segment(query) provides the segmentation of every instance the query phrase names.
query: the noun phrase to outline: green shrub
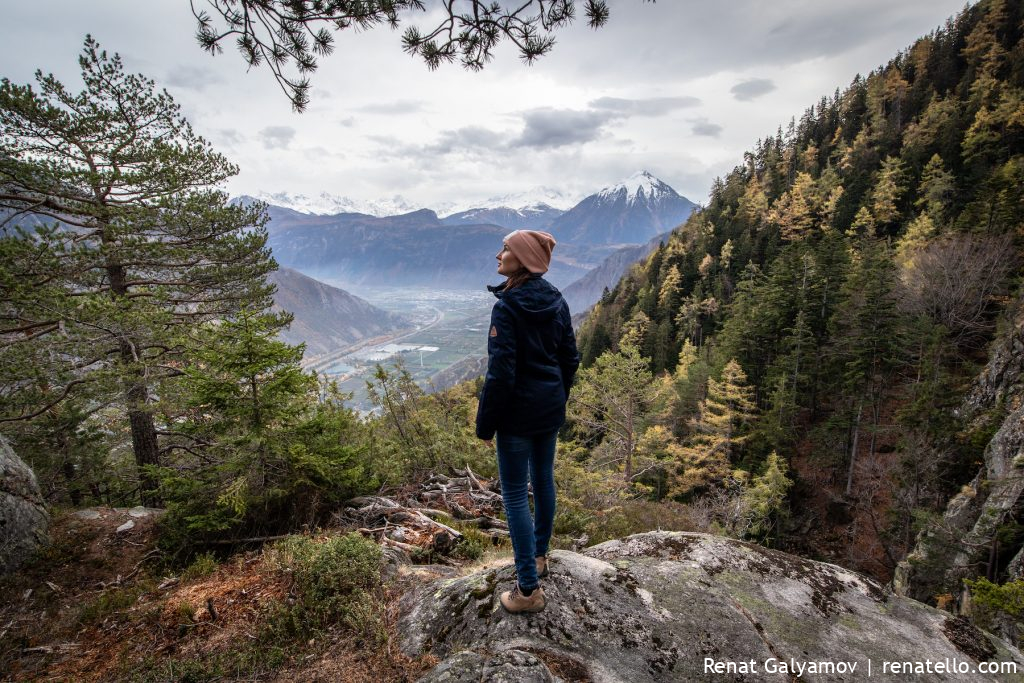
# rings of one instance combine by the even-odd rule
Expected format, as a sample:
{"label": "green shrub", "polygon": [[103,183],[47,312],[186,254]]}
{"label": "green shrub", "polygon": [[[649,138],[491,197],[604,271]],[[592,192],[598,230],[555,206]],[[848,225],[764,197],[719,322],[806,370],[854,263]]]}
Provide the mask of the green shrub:
{"label": "green shrub", "polygon": [[486,550],[491,544],[490,537],[475,528],[464,528],[460,530],[463,535],[453,552],[454,557],[467,560],[477,560],[481,558]]}
{"label": "green shrub", "polygon": [[382,617],[383,607],[381,565],[383,555],[378,545],[356,533],[345,535],[321,540],[298,536],[289,537],[274,546],[270,554],[270,564],[278,570],[291,573],[298,598],[293,605],[279,605],[268,616],[264,642],[304,637],[339,623],[360,637],[377,644],[387,639]]}
{"label": "green shrub", "polygon": [[982,628],[991,629],[996,617],[1002,614],[1008,615],[1019,622],[1024,615],[1024,580],[1014,580],[1001,585],[991,582],[984,578],[973,580],[966,579],[964,582],[970,591],[974,609],[972,615],[973,620]]}
{"label": "green shrub", "polygon": [[558,499],[553,531],[557,535],[578,537],[587,532],[595,518],[593,511],[589,509],[580,501],[563,496]]}
{"label": "green shrub", "polygon": [[141,585],[118,588],[102,593],[82,607],[78,615],[77,622],[81,625],[86,625],[98,623],[102,621],[112,614],[131,607],[136,604],[140,595],[145,592],[145,587]]}
{"label": "green shrub", "polygon": [[181,574],[180,578],[182,582],[190,582],[208,576],[216,571],[219,565],[217,558],[211,553],[207,552],[196,556],[192,562]]}

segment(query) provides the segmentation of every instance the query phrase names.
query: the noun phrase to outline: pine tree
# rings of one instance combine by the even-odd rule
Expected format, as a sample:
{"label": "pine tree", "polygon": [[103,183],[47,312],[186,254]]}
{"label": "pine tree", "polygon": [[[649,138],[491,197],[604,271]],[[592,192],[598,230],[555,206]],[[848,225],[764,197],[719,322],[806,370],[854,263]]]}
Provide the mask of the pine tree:
{"label": "pine tree", "polygon": [[655,398],[653,377],[648,367],[648,361],[633,343],[622,342],[618,353],[606,352],[599,357],[594,365],[581,371],[568,405],[569,417],[587,429],[600,435],[612,454],[612,461],[621,465],[625,483],[632,482],[635,473],[634,458],[638,439],[646,427],[650,408]]}
{"label": "pine tree", "polygon": [[[900,346],[897,331],[898,314],[896,308],[894,263],[885,242],[867,239],[854,251],[848,275],[842,287],[842,299],[831,322],[833,370],[836,387],[845,399],[848,433],[847,445],[848,467],[846,493],[850,494],[864,421],[871,417],[871,454],[874,452],[875,435],[878,427],[882,395],[890,380],[890,374],[897,360]],[[865,414],[865,408],[869,409],[870,415]]]}
{"label": "pine tree", "polygon": [[785,500],[792,483],[787,476],[787,465],[774,451],[767,457],[764,473],[754,477],[749,488],[744,491],[743,498],[748,510],[748,520],[744,535],[761,541],[765,540],[777,531],[779,521],[785,518],[786,512]]}
{"label": "pine tree", "polygon": [[[207,11],[191,6],[198,24],[197,37],[202,48],[215,56],[223,51],[223,41],[233,42],[250,68],[268,67],[299,113],[308,105],[310,85],[308,76],[318,68],[317,59],[330,54],[334,48],[334,33],[351,28],[366,30],[382,24],[397,28],[406,13],[426,10],[422,0],[319,0],[309,3],[290,0],[206,0]],[[403,49],[410,54],[421,57],[430,69],[458,60],[467,69],[480,70],[492,59],[495,48],[506,37],[525,62],[530,63],[551,50],[555,43],[554,32],[570,23],[577,15],[576,0],[563,0],[553,3],[542,0],[529,0],[506,3],[502,0],[467,0],[459,3],[445,3],[438,14],[430,13],[431,26],[424,30],[414,26],[407,27],[402,36]],[[586,0],[580,3],[589,26],[595,29],[605,25],[611,15],[607,0]]]}
{"label": "pine tree", "polygon": [[[197,342],[194,332],[203,321],[228,316],[245,304],[260,309],[269,305],[271,290],[263,277],[275,267],[267,249],[262,206],[245,207],[228,204],[226,194],[212,189],[238,171],[193,131],[169,95],[143,76],[127,74],[118,55],[110,57],[89,37],[79,61],[86,89],[75,95],[51,75],[36,74],[39,91],[4,80],[0,88],[0,206],[10,211],[8,223],[37,229],[8,232],[7,240],[29,240],[45,257],[38,263],[21,259],[17,275],[54,293],[39,304],[10,290],[8,320],[17,321],[0,331],[0,336],[18,335],[24,363],[35,357],[43,368],[65,365],[65,371],[33,378],[34,369],[23,367],[25,379],[14,394],[26,395],[42,381],[47,389],[35,391],[43,406],[5,401],[5,419],[21,418],[42,411],[91,383],[100,395],[120,389],[130,425],[135,459],[140,470],[143,501],[154,504],[154,482],[145,469],[159,463],[160,446],[154,416],[159,384],[180,374],[179,364]],[[56,338],[63,347],[65,334],[74,342],[55,363],[47,342]]]}
{"label": "pine tree", "polygon": [[746,375],[735,360],[730,360],[723,368],[720,381],[709,377],[706,397],[701,403],[698,417],[691,421],[692,434],[687,445],[681,449],[675,472],[670,478],[671,493],[675,496],[685,496],[725,480],[729,475],[741,444],[749,438],[744,429],[755,417],[756,409],[753,399],[753,388],[748,385]]}
{"label": "pine tree", "polygon": [[374,482],[365,477],[355,444],[356,419],[341,404],[341,397],[332,385],[321,385],[316,376],[300,369],[303,347],[289,345],[275,338],[287,315],[242,311],[236,316],[202,328],[206,341],[185,369],[184,388],[189,408],[169,436],[164,465],[158,470],[169,511],[168,526],[184,545],[225,532],[254,532],[267,525],[289,528],[300,523],[314,521],[325,506],[338,503]]}
{"label": "pine tree", "polygon": [[667,275],[663,278],[658,297],[659,318],[666,318],[671,319],[674,315],[679,303],[681,280],[682,280],[680,272],[677,266],[673,264],[670,268]]}
{"label": "pine tree", "polygon": [[783,239],[789,241],[797,241],[807,237],[817,218],[816,213],[818,208],[814,180],[808,173],[800,172],[797,176],[792,188],[783,195],[772,208],[771,219],[778,224]]}
{"label": "pine tree", "polygon": [[879,224],[886,225],[895,223],[899,217],[898,202],[904,192],[902,163],[899,158],[887,157],[883,163],[873,193],[871,211],[873,217]]}
{"label": "pine tree", "polygon": [[876,226],[876,222],[871,212],[866,206],[862,206],[858,211],[849,229],[848,234],[852,236],[861,236],[874,237]]}
{"label": "pine tree", "polygon": [[942,225],[945,219],[947,210],[951,202],[955,188],[952,174],[946,170],[943,160],[938,154],[934,154],[928,162],[923,171],[918,191],[918,198],[915,202],[915,207],[924,212],[933,224]]}

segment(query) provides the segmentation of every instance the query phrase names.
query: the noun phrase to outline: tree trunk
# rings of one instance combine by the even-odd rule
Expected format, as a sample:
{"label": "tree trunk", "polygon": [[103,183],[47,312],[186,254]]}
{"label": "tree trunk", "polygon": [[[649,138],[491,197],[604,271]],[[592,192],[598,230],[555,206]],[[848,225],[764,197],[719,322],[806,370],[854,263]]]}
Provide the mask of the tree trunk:
{"label": "tree trunk", "polygon": [[630,405],[627,417],[627,436],[624,473],[625,481],[627,484],[631,482],[633,474],[633,468],[634,432],[633,407]]}
{"label": "tree trunk", "polygon": [[877,432],[880,421],[881,401],[882,401],[881,390],[874,404],[873,411],[873,416],[869,452],[869,457],[873,459],[875,453]]}
{"label": "tree trunk", "polygon": [[[156,479],[145,470],[148,465],[159,465],[158,438],[153,417],[148,407],[149,401],[148,387],[143,372],[137,365],[140,360],[134,344],[128,334],[119,334],[118,339],[121,363],[131,370],[125,381],[128,414],[132,437],[133,451],[139,473],[140,487],[140,498],[143,505],[154,507],[159,505],[158,486]],[[125,282],[125,270],[123,266],[113,264],[106,266],[112,295],[115,299],[126,296],[128,292]]]}
{"label": "tree trunk", "polygon": [[859,427],[862,415],[864,400],[862,396],[858,409],[857,417],[855,422],[851,448],[847,482],[845,492],[848,497],[851,494],[853,477],[856,460],[858,446],[859,432]]}
{"label": "tree trunk", "polygon": [[158,446],[158,438],[152,413],[145,407],[148,402],[148,389],[143,381],[135,381],[128,384],[127,391],[129,407],[128,414],[131,429],[134,455],[140,478],[140,497],[143,505],[151,507],[159,506],[158,481],[145,470],[148,465],[159,465]]}

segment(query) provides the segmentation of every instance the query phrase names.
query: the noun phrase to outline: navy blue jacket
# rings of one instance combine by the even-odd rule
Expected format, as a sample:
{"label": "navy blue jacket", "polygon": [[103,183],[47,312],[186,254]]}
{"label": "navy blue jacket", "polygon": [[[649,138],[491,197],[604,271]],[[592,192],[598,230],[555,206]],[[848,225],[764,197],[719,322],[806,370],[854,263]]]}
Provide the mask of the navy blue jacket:
{"label": "navy blue jacket", "polygon": [[567,397],[580,361],[568,307],[559,290],[536,273],[522,284],[506,292],[503,285],[488,288],[498,299],[492,310],[488,341],[488,366],[476,419],[476,435],[482,439],[491,439],[496,432],[525,436],[545,433],[558,429],[564,422]]}

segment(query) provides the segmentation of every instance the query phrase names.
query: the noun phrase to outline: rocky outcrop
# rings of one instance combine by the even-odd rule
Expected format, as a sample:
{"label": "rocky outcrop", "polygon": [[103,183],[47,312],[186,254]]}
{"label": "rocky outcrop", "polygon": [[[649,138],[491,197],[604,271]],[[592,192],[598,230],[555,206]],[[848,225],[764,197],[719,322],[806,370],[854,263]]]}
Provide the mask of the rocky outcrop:
{"label": "rocky outcrop", "polygon": [[[997,415],[998,427],[985,449],[983,465],[974,480],[949,502],[941,522],[921,534],[914,549],[897,568],[893,581],[894,590],[901,594],[928,601],[939,593],[948,592],[958,597],[963,588],[962,579],[985,574],[993,560],[994,539],[999,528],[1007,522],[1019,521],[1024,514],[1024,299],[1017,302],[1009,325],[993,346],[989,361],[972,388],[961,409],[961,416],[976,426]],[[1024,569],[1024,558],[1019,550],[1006,569],[1009,578],[1020,578]]]}
{"label": "rocky outcrop", "polygon": [[39,487],[34,473],[14,452],[6,440],[0,437],[0,574],[11,571],[28,559],[39,548],[48,542],[47,534],[49,519]]}
{"label": "rocky outcrop", "polygon": [[817,681],[850,681],[866,679],[869,665],[877,676],[885,662],[948,662],[947,667],[970,667],[970,677],[962,671],[901,676],[904,680],[1010,680],[976,672],[980,661],[1013,662],[1024,673],[1024,658],[1016,648],[980,631],[962,619],[885,590],[874,581],[834,565],[810,561],[748,543],[697,533],[651,532],[591,547],[580,553],[553,551],[550,562],[551,575],[544,583],[548,604],[544,611],[529,615],[507,615],[497,597],[514,584],[513,567],[504,566],[427,584],[406,595],[399,627],[401,648],[410,657],[429,652],[443,660],[422,681],[514,680],[519,681],[580,680],[638,683],[668,681],[793,681],[804,675]]}

